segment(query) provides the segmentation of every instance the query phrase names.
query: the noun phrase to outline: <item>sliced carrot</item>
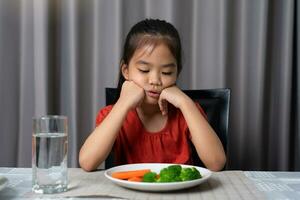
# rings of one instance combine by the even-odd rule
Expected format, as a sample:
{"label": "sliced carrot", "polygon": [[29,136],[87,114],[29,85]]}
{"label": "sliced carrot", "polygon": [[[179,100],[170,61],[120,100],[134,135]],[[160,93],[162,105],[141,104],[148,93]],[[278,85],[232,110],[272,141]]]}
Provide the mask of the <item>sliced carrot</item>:
{"label": "sliced carrot", "polygon": [[113,178],[124,179],[129,179],[133,177],[140,177],[145,176],[143,175],[151,171],[150,169],[142,169],[140,170],[135,170],[127,171],[113,172],[112,175]]}
{"label": "sliced carrot", "polygon": [[141,177],[131,177],[133,178],[129,178],[128,181],[137,182],[142,182],[143,178]]}

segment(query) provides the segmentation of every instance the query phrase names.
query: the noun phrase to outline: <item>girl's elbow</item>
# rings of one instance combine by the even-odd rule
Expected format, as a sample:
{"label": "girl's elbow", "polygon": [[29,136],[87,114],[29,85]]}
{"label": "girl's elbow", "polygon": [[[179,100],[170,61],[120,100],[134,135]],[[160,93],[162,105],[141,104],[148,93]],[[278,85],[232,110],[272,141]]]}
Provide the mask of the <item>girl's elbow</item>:
{"label": "girl's elbow", "polygon": [[95,169],[93,165],[88,161],[89,160],[84,157],[85,156],[79,155],[79,164],[81,168],[85,171],[89,172],[94,170]]}
{"label": "girl's elbow", "polygon": [[212,171],[220,171],[224,169],[226,162],[226,156],[223,156],[219,158],[212,162],[210,166],[208,168]]}
{"label": "girl's elbow", "polygon": [[79,164],[80,166],[83,170],[88,172],[92,171],[91,167],[90,166],[86,164],[87,163],[82,160],[84,159],[79,159]]}

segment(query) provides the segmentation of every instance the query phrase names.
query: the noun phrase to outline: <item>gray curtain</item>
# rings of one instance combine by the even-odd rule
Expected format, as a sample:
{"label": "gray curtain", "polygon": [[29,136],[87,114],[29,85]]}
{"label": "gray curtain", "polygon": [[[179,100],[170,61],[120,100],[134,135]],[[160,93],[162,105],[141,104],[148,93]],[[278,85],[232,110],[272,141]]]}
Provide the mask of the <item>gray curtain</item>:
{"label": "gray curtain", "polygon": [[141,19],[148,18],[159,18],[172,22],[178,29],[182,39],[184,54],[184,65],[178,83],[182,89],[231,88],[232,95],[230,112],[228,164],[228,169],[261,170],[293,170],[300,169],[299,95],[300,91],[299,78],[299,15],[300,7],[296,0],[166,0],[55,0],[0,0],[0,135],[0,166],[31,167],[31,151],[32,117],[48,114],[59,114],[69,116],[69,167],[78,167],[78,151],[85,139],[93,129],[96,115],[99,109],[105,105],[105,87],[116,87],[120,55],[124,39],[131,26]]}

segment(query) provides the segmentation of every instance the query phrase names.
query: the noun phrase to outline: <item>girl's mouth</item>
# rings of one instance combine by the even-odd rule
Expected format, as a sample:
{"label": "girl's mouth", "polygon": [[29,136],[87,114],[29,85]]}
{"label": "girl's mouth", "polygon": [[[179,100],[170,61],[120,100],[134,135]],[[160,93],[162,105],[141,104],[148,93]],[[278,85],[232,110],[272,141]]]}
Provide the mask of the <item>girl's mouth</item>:
{"label": "girl's mouth", "polygon": [[147,91],[147,95],[154,98],[159,98],[160,94],[159,92],[151,91]]}

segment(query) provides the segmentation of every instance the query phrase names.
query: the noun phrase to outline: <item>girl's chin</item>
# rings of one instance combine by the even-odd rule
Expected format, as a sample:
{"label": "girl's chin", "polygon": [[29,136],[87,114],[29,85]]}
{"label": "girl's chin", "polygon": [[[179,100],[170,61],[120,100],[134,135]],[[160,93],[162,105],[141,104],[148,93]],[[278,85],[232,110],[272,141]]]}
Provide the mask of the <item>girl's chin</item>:
{"label": "girl's chin", "polygon": [[154,105],[158,104],[158,98],[154,98],[150,97],[147,96],[144,100],[144,103]]}

